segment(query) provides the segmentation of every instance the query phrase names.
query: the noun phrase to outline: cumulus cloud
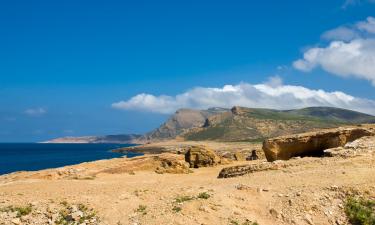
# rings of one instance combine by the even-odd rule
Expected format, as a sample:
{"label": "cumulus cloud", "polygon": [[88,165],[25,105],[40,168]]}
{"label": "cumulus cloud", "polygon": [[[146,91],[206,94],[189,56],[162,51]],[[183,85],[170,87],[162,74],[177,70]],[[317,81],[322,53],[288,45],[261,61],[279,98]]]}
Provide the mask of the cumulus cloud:
{"label": "cumulus cloud", "polygon": [[301,108],[315,106],[327,106],[345,108],[375,115],[375,101],[352,96],[339,91],[329,92],[322,90],[313,90],[301,86],[283,85],[280,78],[274,77],[267,82],[260,84],[241,83],[237,85],[226,85],[220,88],[204,87],[197,87],[175,96],[169,96],[165,95],[157,96],[143,93],[135,96],[125,101],[113,103],[112,107],[117,109],[145,111],[166,114],[170,114],[181,108],[206,109],[212,107],[220,107],[229,108],[236,105],[240,106],[258,108],[288,109]]}
{"label": "cumulus cloud", "polygon": [[315,68],[319,67],[328,72],[337,75],[347,77],[354,77],[369,80],[375,87],[375,36],[375,18],[369,16],[366,21],[362,21],[350,26],[336,28],[323,34],[324,38],[333,40],[325,47],[314,47],[306,50],[303,55],[303,58],[295,61],[293,63],[294,68],[305,72],[309,72]]}
{"label": "cumulus cloud", "polygon": [[362,21],[357,23],[356,26],[359,30],[367,32],[373,34],[375,33],[375,18],[373,17],[368,17],[366,21]]}
{"label": "cumulus cloud", "polygon": [[37,108],[33,108],[27,109],[23,112],[27,115],[30,116],[41,116],[47,113],[47,110],[41,107]]}

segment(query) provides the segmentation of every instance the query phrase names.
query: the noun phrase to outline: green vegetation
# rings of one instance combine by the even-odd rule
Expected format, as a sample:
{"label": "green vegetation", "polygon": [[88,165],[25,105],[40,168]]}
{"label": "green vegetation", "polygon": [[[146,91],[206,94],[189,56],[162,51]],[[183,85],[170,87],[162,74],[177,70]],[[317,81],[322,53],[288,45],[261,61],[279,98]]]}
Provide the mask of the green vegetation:
{"label": "green vegetation", "polygon": [[136,208],[136,212],[142,213],[143,215],[147,214],[147,210],[146,212],[147,208],[147,206],[143,205],[139,205],[137,209]]}
{"label": "green vegetation", "polygon": [[177,213],[181,211],[182,209],[182,208],[178,206],[174,206],[172,209],[173,211]]}
{"label": "green vegetation", "polygon": [[135,190],[134,192],[134,196],[135,195],[138,197],[148,192],[148,190],[146,189],[143,190],[139,189],[140,190]]}
{"label": "green vegetation", "polygon": [[203,193],[199,193],[196,197],[192,196],[179,196],[175,198],[175,202],[178,203],[182,203],[188,201],[190,201],[196,199],[207,199],[211,197],[211,195],[210,194],[206,192],[201,192]]}
{"label": "green vegetation", "polygon": [[60,203],[60,204],[66,207],[68,207],[68,202],[67,201],[63,201],[61,202]]}
{"label": "green vegetation", "polygon": [[244,221],[246,222],[241,223],[236,220],[231,220],[229,223],[229,225],[260,225],[256,222],[252,222],[248,220]]}
{"label": "green vegetation", "polygon": [[176,203],[182,203],[188,201],[194,200],[194,197],[190,196],[178,196],[175,200]]}
{"label": "green vegetation", "polygon": [[[182,196],[179,196],[175,198],[174,203],[181,204],[185,202],[200,199],[208,199],[212,196],[208,193],[206,192],[202,192],[195,196],[190,196],[186,195]],[[172,209],[176,213],[181,211],[183,209],[179,206],[174,205]]]}
{"label": "green vegetation", "polygon": [[71,206],[65,201],[60,202],[60,204],[65,207],[59,211],[59,215],[55,222],[56,224],[61,225],[69,225],[78,223],[79,224],[86,222],[84,221],[89,221],[95,218],[98,222],[99,220],[96,215],[96,214],[93,210],[82,204],[77,204],[77,209],[82,212],[82,216],[79,217],[78,220],[71,215],[75,212],[73,212],[73,206]]}
{"label": "green vegetation", "polygon": [[16,216],[19,217],[21,217],[30,214],[32,211],[32,207],[29,203],[29,205],[23,206],[10,206],[2,208],[0,208],[0,212],[16,212]]}
{"label": "green vegetation", "polygon": [[206,192],[201,192],[203,193],[199,193],[199,195],[197,197],[201,199],[207,199],[211,197],[211,195]]}
{"label": "green vegetation", "polygon": [[315,107],[298,110],[285,110],[287,111],[264,109],[240,108],[238,114],[229,114],[225,116],[215,116],[209,124],[205,127],[191,130],[184,134],[184,138],[187,140],[199,141],[204,140],[215,140],[231,142],[242,141],[259,143],[268,138],[294,133],[299,133],[309,131],[316,129],[337,127],[347,124],[355,124],[361,122],[366,122],[368,123],[375,122],[375,117],[360,113],[342,109],[338,109],[326,107]]}
{"label": "green vegetation", "polygon": [[57,220],[55,222],[56,224],[61,225],[68,225],[73,223],[74,221],[73,217],[71,216],[71,212],[67,209],[63,209],[59,211],[59,216]]}
{"label": "green vegetation", "polygon": [[345,212],[351,224],[356,225],[375,225],[375,201],[361,198],[355,198],[351,197],[347,199],[345,207]]}

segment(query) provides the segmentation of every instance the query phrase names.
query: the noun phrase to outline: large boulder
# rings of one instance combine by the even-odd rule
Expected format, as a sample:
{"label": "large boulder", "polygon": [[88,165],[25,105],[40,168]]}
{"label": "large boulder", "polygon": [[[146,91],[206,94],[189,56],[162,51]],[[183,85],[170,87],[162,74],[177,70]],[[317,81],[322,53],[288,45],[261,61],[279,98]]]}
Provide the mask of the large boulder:
{"label": "large boulder", "polygon": [[371,136],[375,134],[368,129],[356,127],[352,127],[350,128],[345,128],[329,129],[321,131],[315,132],[310,132],[301,134],[285,136],[270,139],[263,141],[263,150],[268,161],[283,160],[287,160],[293,157],[300,156],[306,156],[323,155],[326,149],[344,146],[346,143],[351,142],[359,138],[366,136]]}
{"label": "large boulder", "polygon": [[188,173],[190,172],[189,165],[187,162],[185,162],[182,155],[178,155],[169,153],[164,153],[159,156],[157,160],[160,161],[160,165],[156,168],[155,172],[160,174],[165,173],[170,173],[179,174]]}
{"label": "large boulder", "polygon": [[191,168],[195,168],[213,166],[219,164],[221,160],[219,156],[212,150],[204,146],[190,146],[188,150],[185,154],[185,161],[188,162]]}

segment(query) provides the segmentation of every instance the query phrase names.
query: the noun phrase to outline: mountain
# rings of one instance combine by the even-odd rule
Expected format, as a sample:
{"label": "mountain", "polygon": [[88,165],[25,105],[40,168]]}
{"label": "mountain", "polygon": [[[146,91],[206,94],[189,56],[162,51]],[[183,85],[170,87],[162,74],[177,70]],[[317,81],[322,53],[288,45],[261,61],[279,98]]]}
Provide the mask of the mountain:
{"label": "mountain", "polygon": [[159,141],[177,138],[187,140],[242,141],[261,141],[266,138],[315,130],[317,129],[337,127],[341,125],[359,124],[366,123],[375,123],[375,116],[373,116],[358,112],[344,109],[328,107],[314,107],[292,110],[278,110],[254,108],[234,107],[232,109],[218,108],[210,108],[206,110],[180,109],[158,128],[144,135],[118,135],[96,136],[72,137],[66,137],[54,139],[44,143],[143,143]]}
{"label": "mountain", "polygon": [[131,134],[124,134],[122,135],[116,135],[96,136],[92,136],[72,137],[66,137],[58,138],[43,142],[44,143],[108,143],[125,144],[129,144],[136,143],[136,140],[141,137],[141,135]]}
{"label": "mountain", "polygon": [[287,112],[298,115],[306,116],[310,116],[317,117],[323,119],[341,121],[345,123],[347,122],[356,124],[365,123],[375,123],[375,117],[373,116],[358,112],[350,110],[328,107],[309,107],[304,109],[296,110],[289,110],[285,112]]}
{"label": "mountain", "polygon": [[157,140],[170,139],[176,138],[176,137],[190,129],[195,127],[199,127],[203,126],[205,122],[210,116],[223,113],[231,111],[229,109],[217,108],[209,108],[211,109],[204,110],[184,109],[180,109],[158,128],[142,136],[139,140],[141,142],[153,141]]}
{"label": "mountain", "polygon": [[205,140],[228,141],[260,141],[266,138],[289,134],[304,132],[324,128],[330,128],[342,125],[369,123],[375,123],[375,117],[370,115],[349,110],[329,107],[312,107],[294,110],[283,110],[263,109],[239,107],[233,107],[231,110],[227,109],[218,108],[206,110],[191,110],[185,109],[177,111],[167,122],[157,129],[142,137],[150,141],[174,138],[182,138],[186,140]]}

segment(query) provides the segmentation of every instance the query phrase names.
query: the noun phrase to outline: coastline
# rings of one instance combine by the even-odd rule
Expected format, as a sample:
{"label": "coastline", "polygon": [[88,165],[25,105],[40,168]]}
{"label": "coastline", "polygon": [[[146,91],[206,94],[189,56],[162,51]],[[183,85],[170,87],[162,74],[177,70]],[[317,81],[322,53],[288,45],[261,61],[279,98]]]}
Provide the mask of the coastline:
{"label": "coastline", "polygon": [[[256,221],[262,225],[281,225],[294,224],[309,225],[307,218],[317,224],[331,224],[331,221],[340,221],[340,224],[345,224],[345,216],[340,208],[347,193],[375,194],[375,180],[369,179],[375,172],[373,165],[374,155],[365,155],[352,158],[318,158],[308,157],[286,161],[287,165],[273,170],[255,172],[244,176],[222,179],[216,178],[223,168],[244,165],[258,165],[266,163],[265,159],[250,161],[232,161],[228,164],[196,169],[192,168],[190,173],[162,173],[156,172],[163,159],[184,160],[184,154],[161,153],[163,154],[149,154],[132,158],[118,158],[91,162],[59,168],[30,172],[21,172],[0,176],[0,207],[32,205],[34,220],[46,221],[59,213],[62,201],[69,205],[77,205],[82,204],[96,212],[99,222],[94,224],[170,224],[210,224],[228,225],[232,221],[237,221],[241,224],[247,221]],[[223,149],[225,143],[217,143],[218,149]],[[31,217],[24,216],[23,221],[31,220]],[[196,197],[203,194],[208,199]],[[181,199],[188,199],[180,203],[175,203]],[[229,150],[233,145],[226,145]],[[50,207],[51,213],[45,210]],[[138,210],[141,205],[143,210]],[[328,209],[331,213],[327,214]]]}
{"label": "coastline", "polygon": [[[2,143],[0,146],[0,152],[3,156],[0,160],[0,174],[5,174],[18,171],[36,171],[44,169],[55,168],[87,162],[105,159],[117,158],[126,156],[122,153],[116,153],[111,151],[121,146],[133,146],[135,145],[106,144],[68,143]],[[127,157],[132,157],[138,155],[142,155],[142,153],[129,152]]]}

